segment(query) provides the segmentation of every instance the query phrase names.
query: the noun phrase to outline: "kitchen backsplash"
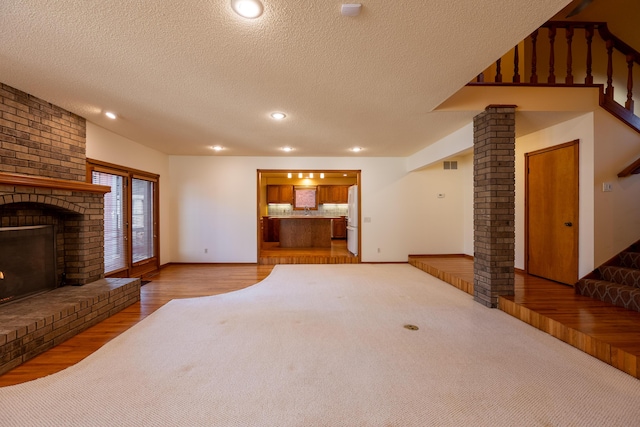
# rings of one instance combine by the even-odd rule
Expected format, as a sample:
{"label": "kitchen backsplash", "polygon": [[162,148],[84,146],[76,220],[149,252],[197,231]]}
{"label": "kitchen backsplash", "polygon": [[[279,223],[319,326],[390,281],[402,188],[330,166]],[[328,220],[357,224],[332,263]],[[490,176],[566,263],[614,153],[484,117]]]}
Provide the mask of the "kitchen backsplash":
{"label": "kitchen backsplash", "polygon": [[[308,216],[346,216],[348,213],[348,204],[320,204],[317,210],[312,210],[308,211]],[[268,216],[302,215],[306,213],[301,210],[293,210],[293,206],[289,204],[268,204]]]}

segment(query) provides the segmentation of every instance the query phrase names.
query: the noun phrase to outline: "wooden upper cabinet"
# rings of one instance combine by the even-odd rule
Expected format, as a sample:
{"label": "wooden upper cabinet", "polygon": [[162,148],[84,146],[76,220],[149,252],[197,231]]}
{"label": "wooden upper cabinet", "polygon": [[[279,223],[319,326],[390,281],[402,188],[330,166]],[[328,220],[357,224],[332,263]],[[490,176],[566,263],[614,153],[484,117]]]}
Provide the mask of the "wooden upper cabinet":
{"label": "wooden upper cabinet", "polygon": [[319,185],[321,186],[318,186],[318,203],[320,204],[324,203],[328,203],[327,200],[329,200],[330,196],[330,186],[323,185]]}
{"label": "wooden upper cabinet", "polygon": [[318,195],[319,199],[319,203],[331,203],[344,204],[348,203],[348,190],[349,186],[345,185],[325,185],[318,187],[319,194]]}
{"label": "wooden upper cabinet", "polygon": [[349,186],[343,185],[339,185],[337,186],[333,186],[333,189],[334,203],[348,203],[348,190]]}
{"label": "wooden upper cabinet", "polygon": [[267,203],[275,203],[292,204],[293,202],[294,190],[293,185],[267,185]]}

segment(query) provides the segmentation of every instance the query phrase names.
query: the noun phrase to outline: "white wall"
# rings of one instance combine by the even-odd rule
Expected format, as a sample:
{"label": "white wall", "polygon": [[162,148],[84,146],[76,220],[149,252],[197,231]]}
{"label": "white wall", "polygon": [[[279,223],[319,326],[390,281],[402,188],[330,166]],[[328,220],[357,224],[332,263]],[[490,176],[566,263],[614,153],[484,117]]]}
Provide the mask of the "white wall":
{"label": "white wall", "polygon": [[588,113],[582,116],[516,139],[516,179],[515,234],[515,267],[523,270],[525,249],[524,234],[524,215],[525,211],[524,204],[525,187],[524,154],[530,152],[572,141],[578,139],[579,143],[579,257],[579,276],[581,277],[592,271],[594,267],[594,214],[593,210],[594,196],[593,188],[594,176],[593,172],[594,164],[594,113]]}
{"label": "white wall", "polygon": [[[640,135],[603,110],[598,110],[595,115],[596,140],[594,182],[593,180],[595,223],[595,266],[599,266],[636,241],[640,239],[640,175],[634,175],[624,178],[618,178],[617,174],[640,157]],[[603,182],[611,183],[613,187],[613,192],[603,192]]]}
{"label": "white wall", "polygon": [[453,156],[461,155],[468,150],[473,148],[473,122],[471,122],[447,136],[408,157],[406,162],[408,171],[416,170]]}
{"label": "white wall", "polygon": [[171,262],[171,248],[173,244],[170,234],[172,221],[169,205],[170,201],[169,190],[170,186],[169,159],[167,155],[120,136],[92,123],[87,122],[87,137],[86,154],[89,158],[160,175],[159,187],[160,191],[159,197],[160,207],[160,261],[161,265]]}
{"label": "white wall", "polygon": [[[470,167],[470,161],[460,161],[458,171],[442,171],[440,166],[407,173],[404,158],[334,158],[268,157],[208,157],[170,156],[170,164],[173,249],[170,258],[175,262],[257,262],[257,169],[361,170],[361,232],[362,240],[361,257],[364,262],[406,262],[410,253],[462,253],[464,246],[463,227],[464,203],[463,180],[466,167]],[[446,193],[445,199],[437,199],[437,193]]]}
{"label": "white wall", "polygon": [[[406,225],[403,230],[407,235],[406,240],[414,239],[413,246],[408,246],[409,254],[458,254],[467,253],[466,242],[469,232],[473,243],[473,217],[468,215],[469,194],[471,194],[471,213],[473,201],[472,177],[473,173],[473,160],[471,156],[448,157],[447,160],[458,161],[458,170],[444,170],[442,161],[434,163],[427,167],[409,174],[404,189],[404,202],[408,210],[405,217]],[[437,197],[441,193],[444,197]]]}
{"label": "white wall", "polygon": [[467,255],[474,256],[474,186],[473,163],[473,152],[464,157],[463,162],[469,166],[464,168],[463,186],[464,196],[464,203],[463,207],[464,213],[463,225],[464,229],[464,246],[463,253]]}
{"label": "white wall", "polygon": [[[91,123],[87,123],[87,157],[150,172],[160,175],[160,196],[161,262],[257,262],[257,169],[362,169],[362,219],[370,218],[370,222],[362,222],[362,261],[367,262],[404,262],[409,254],[463,253],[473,255],[473,165],[471,153],[446,158],[458,161],[458,171],[443,170],[441,160],[424,152],[412,158],[379,158],[207,157],[169,156],[112,133]],[[640,175],[617,179],[617,173],[640,156],[640,137],[603,110],[597,111],[516,139],[516,242],[515,267],[524,269],[524,153],[578,139],[580,143],[580,248],[579,275],[583,276],[640,237]],[[462,129],[447,139],[462,146],[469,143],[468,129]],[[613,192],[602,193],[602,182],[612,182]],[[438,199],[437,193],[444,193],[446,198]]]}

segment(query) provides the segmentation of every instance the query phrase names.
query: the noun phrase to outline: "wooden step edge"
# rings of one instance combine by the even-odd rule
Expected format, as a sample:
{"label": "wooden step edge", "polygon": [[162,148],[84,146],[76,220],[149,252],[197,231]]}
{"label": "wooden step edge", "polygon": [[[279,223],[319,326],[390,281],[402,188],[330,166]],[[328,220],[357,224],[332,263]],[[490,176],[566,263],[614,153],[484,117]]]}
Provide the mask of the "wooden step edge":
{"label": "wooden step edge", "polygon": [[498,308],[502,311],[588,354],[636,378],[640,379],[640,360],[637,356],[594,337],[572,328],[566,326],[542,314],[535,312],[504,297],[499,297]]}
{"label": "wooden step edge", "polygon": [[444,272],[428,264],[422,262],[418,259],[413,258],[409,257],[409,264],[441,280],[471,295],[474,295],[474,284],[454,276],[450,273]]}

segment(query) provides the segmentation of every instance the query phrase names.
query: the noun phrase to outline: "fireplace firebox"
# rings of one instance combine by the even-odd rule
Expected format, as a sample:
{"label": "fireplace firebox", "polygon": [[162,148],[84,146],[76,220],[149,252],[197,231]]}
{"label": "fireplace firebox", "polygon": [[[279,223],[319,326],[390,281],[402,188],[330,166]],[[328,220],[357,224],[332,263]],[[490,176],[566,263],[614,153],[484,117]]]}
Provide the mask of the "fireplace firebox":
{"label": "fireplace firebox", "polygon": [[0,227],[0,304],[6,303],[53,289],[57,287],[56,266],[55,231],[53,225],[41,225],[37,226],[11,227]]}

